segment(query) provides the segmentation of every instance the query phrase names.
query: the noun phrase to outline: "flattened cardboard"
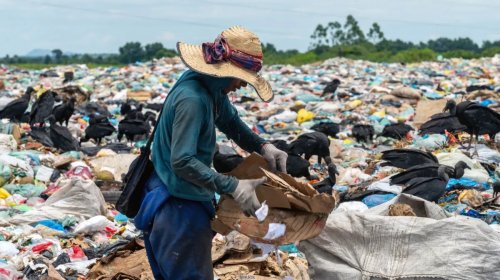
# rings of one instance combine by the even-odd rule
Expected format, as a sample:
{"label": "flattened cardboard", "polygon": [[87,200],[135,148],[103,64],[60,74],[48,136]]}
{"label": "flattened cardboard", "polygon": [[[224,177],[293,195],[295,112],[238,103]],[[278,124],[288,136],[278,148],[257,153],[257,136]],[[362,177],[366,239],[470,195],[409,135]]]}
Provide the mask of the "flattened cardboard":
{"label": "flattened cardboard", "polygon": [[418,128],[424,123],[429,120],[432,115],[439,113],[441,113],[446,104],[447,100],[443,99],[439,99],[441,100],[420,100],[417,105],[416,110],[416,112],[413,124]]}
{"label": "flattened cardboard", "polygon": [[[296,181],[293,177],[286,174],[275,174],[268,171],[267,163],[260,155],[252,154],[247,158],[235,169],[229,174],[240,179],[253,179],[265,176],[269,179],[265,184],[258,186],[256,190],[257,196],[261,203],[265,201],[270,208],[267,218],[260,224],[255,217],[246,217],[236,202],[229,196],[223,195],[217,208],[216,218],[212,223],[212,229],[226,236],[231,230],[235,230],[259,242],[274,244],[284,244],[312,238],[320,234],[325,225],[329,213],[335,208],[336,198],[326,194],[320,194],[308,184]],[[286,224],[285,235],[275,240],[264,240],[269,228],[270,223]]]}
{"label": "flattened cardboard", "polygon": [[[233,199],[227,197],[223,197],[218,205],[217,216],[216,220],[212,224],[212,228],[219,232],[217,225],[218,223],[236,230],[258,242],[278,245],[285,244],[308,239],[315,237],[321,233],[326,223],[328,215],[324,214],[317,214],[294,210],[284,210],[275,208],[271,208],[267,218],[261,223],[253,217],[246,217],[237,204]],[[264,240],[263,237],[267,234],[270,223],[278,223],[287,225],[285,235],[275,240]]]}

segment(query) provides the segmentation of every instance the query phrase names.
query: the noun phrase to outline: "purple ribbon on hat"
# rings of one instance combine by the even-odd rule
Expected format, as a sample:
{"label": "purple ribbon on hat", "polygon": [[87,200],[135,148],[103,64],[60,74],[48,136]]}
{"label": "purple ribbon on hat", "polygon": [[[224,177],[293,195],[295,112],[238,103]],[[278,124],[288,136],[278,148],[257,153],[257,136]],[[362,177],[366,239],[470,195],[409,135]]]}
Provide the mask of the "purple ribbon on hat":
{"label": "purple ribbon on hat", "polygon": [[205,62],[208,64],[216,64],[223,61],[229,61],[238,66],[242,68],[256,72],[260,71],[262,67],[262,56],[256,56],[248,54],[238,50],[232,50],[227,43],[225,39],[221,33],[216,39],[213,43],[208,42],[202,44],[202,48]]}

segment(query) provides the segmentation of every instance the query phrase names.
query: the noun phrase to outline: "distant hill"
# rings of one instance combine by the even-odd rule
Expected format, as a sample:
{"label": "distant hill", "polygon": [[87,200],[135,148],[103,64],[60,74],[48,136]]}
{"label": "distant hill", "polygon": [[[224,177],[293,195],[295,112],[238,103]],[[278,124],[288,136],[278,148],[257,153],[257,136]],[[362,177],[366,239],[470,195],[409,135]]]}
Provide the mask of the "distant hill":
{"label": "distant hill", "polygon": [[[47,55],[53,56],[52,55],[52,50],[46,49],[33,49],[24,56],[33,58],[38,57],[44,57]],[[63,51],[63,54],[70,56],[78,53]]]}

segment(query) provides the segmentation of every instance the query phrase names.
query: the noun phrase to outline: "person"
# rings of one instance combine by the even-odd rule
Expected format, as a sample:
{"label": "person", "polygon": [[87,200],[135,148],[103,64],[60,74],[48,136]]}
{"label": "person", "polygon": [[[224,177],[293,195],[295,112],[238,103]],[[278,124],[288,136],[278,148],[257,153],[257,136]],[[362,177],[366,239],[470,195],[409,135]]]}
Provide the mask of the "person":
{"label": "person", "polygon": [[152,147],[152,160],[155,171],[146,183],[146,192],[139,211],[134,220],[137,228],[143,230],[146,250],[155,279],[213,279],[211,255],[211,244],[214,234],[209,223],[216,213],[212,202],[215,193],[232,195],[245,214],[253,215],[260,205],[255,192],[256,187],[265,182],[265,178],[249,180],[239,180],[231,176],[220,174],[210,168],[216,145],[216,127],[246,151],[260,153],[268,162],[271,169],[286,172],[286,153],[278,149],[255,134],[239,117],[237,111],[230,102],[227,94],[250,84],[263,101],[270,101],[273,96],[271,86],[258,73],[262,67],[263,54],[260,41],[255,34],[242,27],[236,26],[223,31],[213,43],[204,43],[201,47],[178,42],[177,47],[182,60],[189,68],[179,79],[172,88],[163,106],[163,112],[159,120]]}

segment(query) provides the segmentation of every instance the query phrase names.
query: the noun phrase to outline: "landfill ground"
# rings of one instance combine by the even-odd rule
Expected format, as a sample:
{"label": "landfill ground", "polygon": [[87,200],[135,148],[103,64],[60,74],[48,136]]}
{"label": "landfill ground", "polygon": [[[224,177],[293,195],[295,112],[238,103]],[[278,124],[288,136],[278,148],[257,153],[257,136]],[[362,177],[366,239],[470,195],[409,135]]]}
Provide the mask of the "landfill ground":
{"label": "landfill ground", "polygon": [[[338,174],[314,155],[296,178],[264,172],[272,182],[266,188],[286,194],[284,201],[270,202],[270,212],[263,222],[233,214],[230,198],[222,196],[212,251],[215,279],[398,279],[402,277],[424,277],[446,279],[500,279],[500,204],[499,191],[500,135],[479,129],[477,140],[468,133],[468,126],[494,124],[500,110],[500,60],[498,56],[471,60],[456,59],[410,64],[389,64],[337,58],[311,65],[295,66],[274,65],[264,67],[263,76],[272,84],[275,95],[271,103],[260,102],[252,88],[247,87],[229,95],[244,122],[263,138],[293,143],[301,135],[320,130],[329,138],[328,151]],[[61,66],[42,70],[27,70],[0,66],[0,158],[0,279],[154,279],[147,260],[141,232],[135,228],[133,221],[117,211],[114,206],[122,187],[122,178],[146,141],[149,131],[133,134],[121,133],[125,123],[151,129],[168,91],[187,68],[175,57],[127,66],[89,69],[84,65]],[[482,123],[469,124],[451,112],[440,116],[449,100],[475,102],[479,111],[489,108]],[[222,159],[248,157],[247,153],[218,132],[219,154]],[[4,111],[22,96],[29,96],[29,107],[15,121]],[[75,105],[67,124],[50,121],[59,106],[68,106],[73,101]],[[92,125],[109,134],[90,139]],[[238,224],[245,219],[259,230],[244,229]],[[445,122],[428,123],[444,116]],[[124,103],[131,105],[124,113]],[[394,184],[395,177],[403,183]],[[39,115],[46,109],[49,115]]]}

